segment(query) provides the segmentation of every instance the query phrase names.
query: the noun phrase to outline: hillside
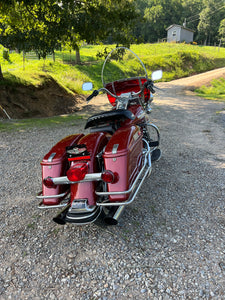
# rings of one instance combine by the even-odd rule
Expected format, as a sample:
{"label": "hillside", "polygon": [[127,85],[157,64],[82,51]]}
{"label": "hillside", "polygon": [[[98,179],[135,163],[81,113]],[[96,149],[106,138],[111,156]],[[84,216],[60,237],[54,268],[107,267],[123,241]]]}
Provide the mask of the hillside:
{"label": "hillside", "polygon": [[[0,82],[0,103],[1,107],[0,112],[0,118],[8,118],[3,110],[4,108],[9,116],[14,119],[38,117],[47,117],[64,114],[72,113],[79,110],[82,102],[86,96],[83,97],[81,87],[83,82],[88,81],[93,81],[95,89],[101,87],[101,68],[103,63],[103,59],[97,60],[96,53],[105,47],[95,46],[86,46],[81,48],[81,53],[82,65],[74,65],[69,56],[64,52],[57,53],[57,61],[53,63],[50,57],[45,62],[32,59],[26,59],[25,66],[21,54],[11,53],[8,61],[3,60],[0,52],[0,62],[3,70],[4,80]],[[161,44],[154,44],[132,45],[131,49],[138,55],[145,64],[148,74],[153,70],[161,68],[163,71],[163,81],[168,81],[189,76],[225,66],[225,48],[218,49],[214,47],[205,47],[181,44],[171,44],[163,43]],[[135,76],[134,70],[137,69],[135,63],[131,63],[126,70],[121,69],[116,61],[113,72],[126,72],[128,77]],[[115,46],[110,45],[108,51]]]}
{"label": "hillside", "polygon": [[[79,103],[85,98],[81,95],[69,93],[66,89],[62,87],[52,78],[47,80],[41,85],[37,87],[33,85],[28,85],[19,84],[15,86],[11,86],[7,85],[2,87],[0,91],[0,105],[6,110],[8,114],[11,118],[16,119],[38,117],[49,117],[57,115],[66,114],[72,113],[79,110]],[[6,118],[6,115],[3,110],[0,109],[0,118]]]}

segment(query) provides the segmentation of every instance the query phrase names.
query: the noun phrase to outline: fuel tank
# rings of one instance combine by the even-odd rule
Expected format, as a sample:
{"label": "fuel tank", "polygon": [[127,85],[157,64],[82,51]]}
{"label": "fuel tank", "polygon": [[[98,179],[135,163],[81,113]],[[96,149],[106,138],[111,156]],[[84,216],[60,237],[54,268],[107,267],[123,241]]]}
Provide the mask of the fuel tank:
{"label": "fuel tank", "polygon": [[[116,182],[108,184],[108,192],[123,192],[129,190],[129,189],[138,173],[141,168],[142,162],[142,150],[143,146],[142,137],[142,133],[139,128],[139,126],[131,126],[123,127],[117,130],[112,137],[106,147],[103,155],[105,167],[105,169],[110,170],[116,175]],[[125,193],[120,195],[110,195],[109,200],[113,202],[120,201],[126,201],[130,195]]]}

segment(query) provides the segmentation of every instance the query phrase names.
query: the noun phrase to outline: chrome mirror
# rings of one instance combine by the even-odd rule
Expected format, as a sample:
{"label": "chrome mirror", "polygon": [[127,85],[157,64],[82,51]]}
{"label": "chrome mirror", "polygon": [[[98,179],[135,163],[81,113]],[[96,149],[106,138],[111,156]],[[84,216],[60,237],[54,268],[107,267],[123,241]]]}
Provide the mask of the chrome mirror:
{"label": "chrome mirror", "polygon": [[153,81],[161,79],[163,74],[162,70],[155,70],[157,71],[153,71],[151,77]]}
{"label": "chrome mirror", "polygon": [[89,91],[93,89],[93,83],[91,82],[85,82],[84,84],[83,82],[82,89],[84,91]]}

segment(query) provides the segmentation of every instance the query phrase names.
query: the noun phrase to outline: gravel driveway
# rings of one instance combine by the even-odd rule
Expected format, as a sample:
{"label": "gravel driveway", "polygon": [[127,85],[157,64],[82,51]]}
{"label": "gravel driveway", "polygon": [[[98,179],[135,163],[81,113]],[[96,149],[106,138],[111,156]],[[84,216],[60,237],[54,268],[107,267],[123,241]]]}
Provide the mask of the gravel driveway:
{"label": "gravel driveway", "polygon": [[54,223],[51,218],[56,215],[55,211],[41,211],[37,209],[36,193],[41,189],[41,171],[40,162],[45,153],[60,139],[67,135],[79,132],[83,125],[81,121],[63,128],[33,129],[17,132],[0,133],[0,197],[1,227],[0,248],[0,299],[84,299],[120,300],[131,299],[225,299],[225,127],[224,114],[218,112],[224,110],[225,104],[201,99],[191,94],[187,94],[175,83],[161,84],[165,91],[155,97],[152,115],[152,119],[161,128],[161,147],[164,154],[158,163],[154,163],[151,177],[145,181],[145,185],[134,202],[126,210],[117,227],[99,227],[93,224],[81,227],[70,224],[61,226]]}

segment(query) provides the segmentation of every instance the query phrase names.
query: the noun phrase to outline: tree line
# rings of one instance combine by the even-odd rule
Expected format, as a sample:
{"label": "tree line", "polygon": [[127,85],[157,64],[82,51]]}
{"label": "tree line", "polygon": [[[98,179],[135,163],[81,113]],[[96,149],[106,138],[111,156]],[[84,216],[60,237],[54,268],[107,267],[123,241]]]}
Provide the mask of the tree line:
{"label": "tree line", "polygon": [[144,20],[144,24],[137,24],[134,30],[136,36],[140,36],[144,42],[155,42],[159,39],[166,38],[166,28],[173,24],[183,25],[195,31],[194,35],[194,39],[198,44],[213,45],[214,43],[225,42],[225,0],[138,0],[136,3],[136,7]]}
{"label": "tree line", "polygon": [[161,39],[166,37],[166,28],[173,24],[183,25],[195,31],[195,41],[199,44],[212,44],[220,42],[225,42],[225,0],[1,0],[0,9],[0,42],[4,47],[26,52],[31,51],[35,51],[39,57],[45,58],[47,54],[53,54],[56,49],[61,49],[64,45],[68,49],[76,51],[77,55],[77,61],[79,64],[79,49],[82,42],[91,43],[116,43],[126,45],[131,43],[146,42],[154,43]]}

